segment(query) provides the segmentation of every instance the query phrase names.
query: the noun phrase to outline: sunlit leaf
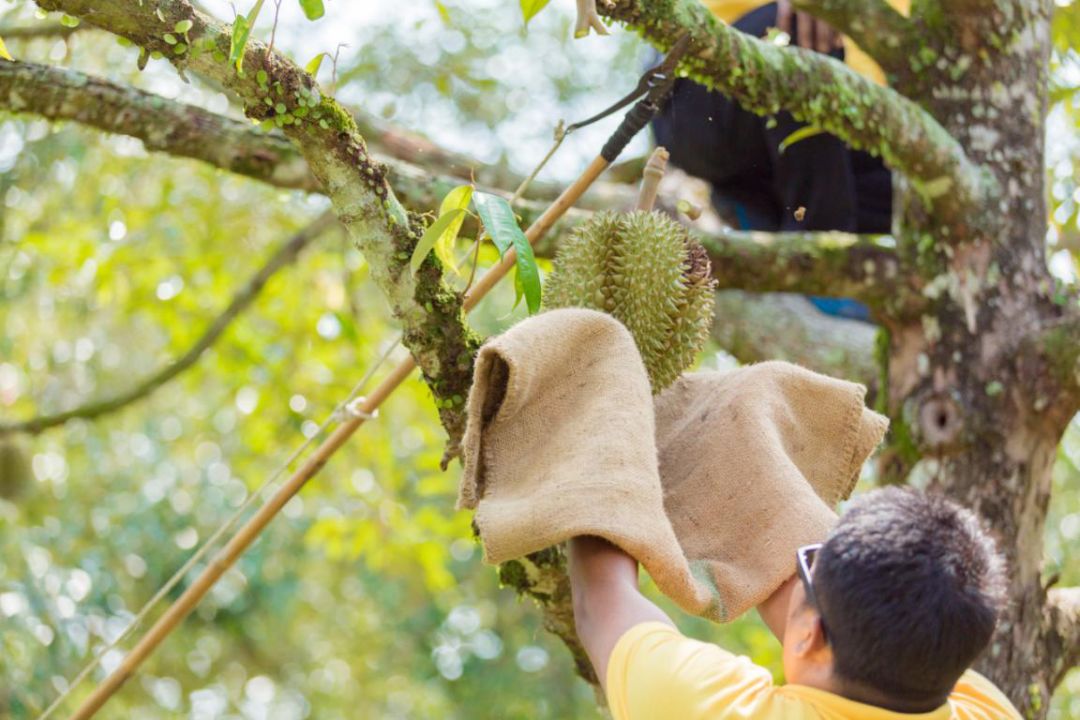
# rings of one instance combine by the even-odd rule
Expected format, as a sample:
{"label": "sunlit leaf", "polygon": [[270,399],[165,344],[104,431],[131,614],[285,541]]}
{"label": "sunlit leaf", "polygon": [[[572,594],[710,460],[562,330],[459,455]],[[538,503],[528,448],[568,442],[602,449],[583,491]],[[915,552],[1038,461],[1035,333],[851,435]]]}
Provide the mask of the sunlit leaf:
{"label": "sunlit leaf", "polygon": [[322,17],[325,11],[324,8],[323,0],[299,0],[300,5],[307,19],[313,21]]}
{"label": "sunlit leaf", "polygon": [[305,66],[305,71],[314,76],[316,76],[321,66],[322,61],[326,57],[326,53],[322,52],[313,57]]}
{"label": "sunlit leaf", "polygon": [[469,185],[463,185],[455,188],[446,195],[441,203],[439,212],[441,217],[459,209],[464,211],[457,215],[455,220],[444,230],[436,241],[434,248],[436,255],[444,265],[452,270],[455,274],[460,274],[453,252],[458,235],[466,217],[465,212],[468,208],[473,192],[473,187]]}
{"label": "sunlit leaf", "polygon": [[524,22],[526,27],[531,19],[548,5],[551,0],[519,0]]}
{"label": "sunlit leaf", "polygon": [[451,18],[448,9],[444,3],[439,0],[435,0],[434,3],[442,22],[448,27],[451,23]]}
{"label": "sunlit leaf", "polygon": [[447,231],[456,223],[460,228],[461,217],[465,214],[463,209],[458,208],[441,215],[429,226],[414,249],[410,264],[413,272],[417,271],[427,256],[435,246],[442,234]]}
{"label": "sunlit leaf", "polygon": [[539,310],[541,299],[541,286],[538,267],[530,243],[520,228],[512,209],[507,201],[502,197],[477,191],[473,197],[474,204],[484,224],[486,232],[500,251],[500,258],[512,246],[517,254],[516,263],[521,285],[531,315]]}
{"label": "sunlit leaf", "polygon": [[783,139],[779,145],[778,150],[781,155],[787,148],[796,143],[811,137],[824,133],[825,131],[819,128],[810,125],[804,126],[793,132]]}
{"label": "sunlit leaf", "polygon": [[14,61],[14,58],[10,54],[7,49],[1,37],[0,39],[0,58],[10,61]]}

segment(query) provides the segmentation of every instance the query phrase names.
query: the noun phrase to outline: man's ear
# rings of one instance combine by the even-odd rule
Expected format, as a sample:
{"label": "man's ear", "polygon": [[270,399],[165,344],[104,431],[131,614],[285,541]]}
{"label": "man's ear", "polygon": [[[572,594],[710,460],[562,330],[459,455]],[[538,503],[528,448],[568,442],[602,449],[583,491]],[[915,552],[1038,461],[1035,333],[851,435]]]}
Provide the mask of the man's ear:
{"label": "man's ear", "polygon": [[819,614],[812,607],[805,607],[800,611],[797,623],[797,632],[793,649],[799,657],[817,662],[827,661],[832,662],[832,650],[827,641],[824,627]]}

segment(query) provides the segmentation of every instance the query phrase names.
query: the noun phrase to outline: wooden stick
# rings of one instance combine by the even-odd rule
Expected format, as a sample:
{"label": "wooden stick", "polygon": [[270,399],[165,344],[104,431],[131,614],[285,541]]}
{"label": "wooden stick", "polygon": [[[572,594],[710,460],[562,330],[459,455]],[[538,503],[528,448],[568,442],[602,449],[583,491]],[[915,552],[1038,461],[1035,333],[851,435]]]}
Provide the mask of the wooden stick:
{"label": "wooden stick", "polygon": [[[139,666],[197,605],[217,581],[236,561],[291,498],[313,477],[318,473],[330,458],[382,403],[411,373],[416,366],[414,359],[410,357],[403,361],[367,396],[360,402],[356,413],[339,427],[316,449],[308,460],[274,493],[213,558],[207,567],[146,633],[125,657],[121,663],[83,702],[71,717],[72,720],[85,720],[92,717],[104,704],[134,673]],[[573,205],[610,163],[598,156],[574,183],[566,189],[528,229],[525,234],[530,243],[534,243]],[[503,259],[482,277],[465,297],[464,304],[466,311],[471,310],[497,282],[503,278],[515,264],[516,255],[512,249],[504,254]]]}
{"label": "wooden stick", "polygon": [[643,178],[640,186],[637,209],[648,212],[652,210],[658,193],[660,182],[664,175],[669,157],[668,151],[662,146],[657,146],[650,156],[643,170]]}

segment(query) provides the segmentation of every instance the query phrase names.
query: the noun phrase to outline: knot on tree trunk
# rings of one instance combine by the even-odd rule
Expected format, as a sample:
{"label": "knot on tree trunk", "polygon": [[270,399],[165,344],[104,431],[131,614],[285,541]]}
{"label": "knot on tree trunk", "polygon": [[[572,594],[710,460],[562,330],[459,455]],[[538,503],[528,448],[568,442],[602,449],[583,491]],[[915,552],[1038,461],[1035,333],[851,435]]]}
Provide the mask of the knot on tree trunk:
{"label": "knot on tree trunk", "polygon": [[919,400],[918,406],[917,427],[920,443],[924,449],[938,453],[957,448],[961,443],[964,413],[959,402],[952,394],[945,392],[935,392]]}

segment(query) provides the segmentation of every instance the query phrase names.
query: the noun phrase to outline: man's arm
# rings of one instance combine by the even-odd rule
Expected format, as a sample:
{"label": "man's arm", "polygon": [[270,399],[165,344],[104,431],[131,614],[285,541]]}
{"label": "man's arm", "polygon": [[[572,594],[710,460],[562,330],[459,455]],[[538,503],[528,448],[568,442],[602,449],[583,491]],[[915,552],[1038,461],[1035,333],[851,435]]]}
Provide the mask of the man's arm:
{"label": "man's arm", "polygon": [[[642,595],[638,587],[638,567],[635,559],[609,542],[597,537],[574,537],[569,543],[570,573],[576,629],[605,692],[608,663],[615,645],[625,632],[639,623],[657,621],[674,626],[672,620],[658,607]],[[791,592],[797,578],[793,575],[775,592],[757,607],[760,616],[776,637],[782,642],[785,629]]]}
{"label": "man's arm", "polygon": [[793,574],[768,598],[756,607],[761,618],[779,641],[783,643],[784,635],[786,628],[789,605],[792,591],[798,576]]}
{"label": "man's arm", "polygon": [[658,621],[674,626],[670,618],[658,607],[642,595],[638,587],[638,565],[635,559],[614,545],[598,537],[582,536],[571,539],[569,543],[570,574],[575,622],[578,635],[606,692],[608,662],[617,642],[624,633],[634,626],[645,622]]}

